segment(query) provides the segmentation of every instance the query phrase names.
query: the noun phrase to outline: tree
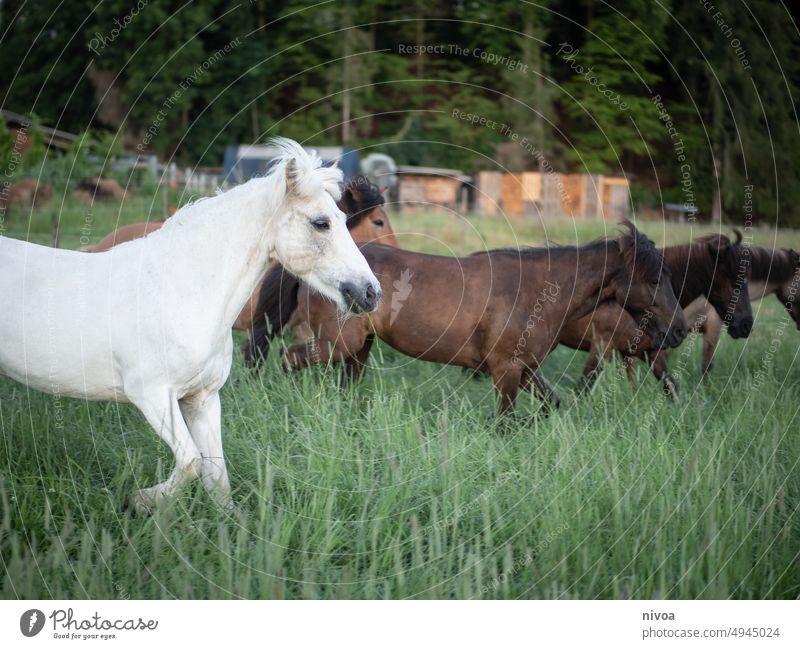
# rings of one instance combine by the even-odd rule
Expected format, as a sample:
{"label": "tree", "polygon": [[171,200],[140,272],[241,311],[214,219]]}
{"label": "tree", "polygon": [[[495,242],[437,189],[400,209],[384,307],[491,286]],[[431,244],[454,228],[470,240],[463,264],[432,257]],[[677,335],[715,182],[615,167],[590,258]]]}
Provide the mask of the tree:
{"label": "tree", "polygon": [[568,77],[559,103],[569,120],[568,158],[579,164],[579,171],[600,172],[618,172],[634,164],[636,157],[651,154],[649,142],[663,136],[663,128],[653,107],[652,97],[656,84],[661,80],[656,67],[660,58],[659,47],[664,45],[664,30],[668,18],[666,12],[655,9],[649,0],[632,0],[624,4],[624,13],[608,4],[588,3],[585,38],[580,42],[561,41],[553,54],[553,68],[568,69]]}
{"label": "tree", "polygon": [[56,0],[43,0],[34,3],[21,0],[7,0],[0,4],[0,23],[4,32],[0,49],[0,93],[3,107],[22,114],[34,112],[47,124],[68,131],[80,131],[87,127],[87,118],[93,114],[95,104],[92,84],[85,72],[90,57],[85,41],[82,37],[83,30],[94,24],[93,3],[86,0],[74,0],[66,11]]}

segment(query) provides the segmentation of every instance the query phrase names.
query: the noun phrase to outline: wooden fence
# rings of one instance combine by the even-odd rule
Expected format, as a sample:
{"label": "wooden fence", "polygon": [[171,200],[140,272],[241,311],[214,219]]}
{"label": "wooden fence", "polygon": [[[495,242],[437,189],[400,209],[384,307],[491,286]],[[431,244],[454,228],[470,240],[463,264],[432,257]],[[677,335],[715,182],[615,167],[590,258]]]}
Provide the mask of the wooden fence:
{"label": "wooden fence", "polygon": [[567,174],[534,172],[508,173],[481,171],[475,175],[475,190],[474,211],[485,214],[501,213],[512,216],[533,215],[555,216],[559,215],[593,219],[616,220],[630,216],[630,186],[627,178],[590,174]]}

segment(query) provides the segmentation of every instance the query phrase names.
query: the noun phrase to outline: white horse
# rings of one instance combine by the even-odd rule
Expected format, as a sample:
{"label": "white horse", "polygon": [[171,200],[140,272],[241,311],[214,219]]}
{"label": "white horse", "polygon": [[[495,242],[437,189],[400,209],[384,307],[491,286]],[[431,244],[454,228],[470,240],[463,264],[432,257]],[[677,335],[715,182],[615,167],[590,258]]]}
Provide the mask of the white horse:
{"label": "white horse", "polygon": [[341,170],[323,167],[320,160],[289,139],[276,140],[283,153],[270,174],[180,209],[162,228],[148,236],[93,255],[49,248],[0,236],[0,373],[34,388],[57,395],[135,404],[175,455],[176,466],[166,482],[133,493],[131,505],[144,512],[197,477],[222,506],[231,506],[230,485],[223,455],[219,391],[229,376],[232,360],[232,325],[273,258],[345,309],[373,311],[380,298],[380,286],[346,229],[344,214],[337,207]]}

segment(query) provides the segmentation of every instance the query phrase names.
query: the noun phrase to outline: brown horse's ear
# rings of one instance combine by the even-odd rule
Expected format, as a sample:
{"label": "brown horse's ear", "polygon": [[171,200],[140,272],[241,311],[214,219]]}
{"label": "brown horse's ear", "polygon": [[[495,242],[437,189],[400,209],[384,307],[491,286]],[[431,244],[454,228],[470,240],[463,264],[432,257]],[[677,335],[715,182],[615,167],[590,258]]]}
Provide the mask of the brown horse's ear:
{"label": "brown horse's ear", "polygon": [[742,233],[738,229],[734,228],[733,231],[735,235],[736,239],[735,240],[731,245],[736,246],[740,245],[743,239]]}
{"label": "brown horse's ear", "polygon": [[355,213],[355,207],[356,203],[354,195],[354,191],[352,187],[346,184],[344,187],[338,204],[340,208],[349,218]]}

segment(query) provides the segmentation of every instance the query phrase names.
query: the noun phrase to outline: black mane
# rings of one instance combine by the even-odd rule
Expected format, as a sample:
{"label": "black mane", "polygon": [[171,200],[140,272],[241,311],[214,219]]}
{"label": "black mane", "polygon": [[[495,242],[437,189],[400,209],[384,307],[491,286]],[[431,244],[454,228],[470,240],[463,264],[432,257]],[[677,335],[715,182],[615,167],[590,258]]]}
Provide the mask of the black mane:
{"label": "black mane", "polygon": [[344,185],[341,198],[338,204],[347,217],[346,223],[349,230],[361,223],[374,209],[383,205],[385,201],[379,188],[362,175],[351,177]]}
{"label": "black mane", "polygon": [[487,254],[510,254],[520,256],[529,256],[548,255],[554,257],[575,253],[576,251],[593,252],[605,249],[611,244],[617,244],[628,268],[641,273],[648,279],[658,280],[661,276],[668,273],[662,255],[653,242],[645,235],[639,231],[630,222],[626,221],[622,224],[628,229],[615,239],[601,238],[579,246],[556,244],[544,247],[500,248],[477,252],[472,255]]}
{"label": "black mane", "polygon": [[750,279],[757,280],[784,283],[792,278],[796,268],[791,252],[787,249],[750,246],[749,251]]}
{"label": "black mane", "polygon": [[690,296],[709,295],[716,275],[721,274],[734,281],[740,274],[745,280],[748,274],[747,261],[747,249],[738,243],[741,239],[737,236],[737,242],[733,242],[725,235],[716,234],[702,237],[691,243],[664,247],[663,252],[665,262],[673,277],[673,285],[676,295]]}

